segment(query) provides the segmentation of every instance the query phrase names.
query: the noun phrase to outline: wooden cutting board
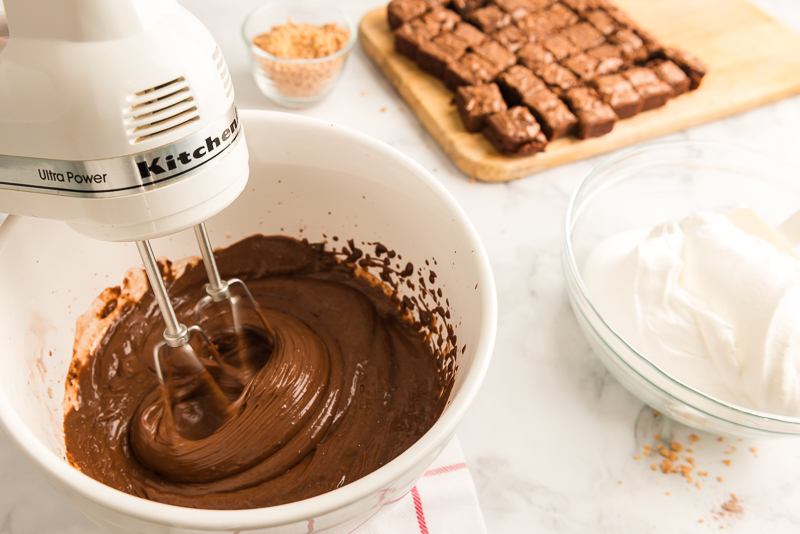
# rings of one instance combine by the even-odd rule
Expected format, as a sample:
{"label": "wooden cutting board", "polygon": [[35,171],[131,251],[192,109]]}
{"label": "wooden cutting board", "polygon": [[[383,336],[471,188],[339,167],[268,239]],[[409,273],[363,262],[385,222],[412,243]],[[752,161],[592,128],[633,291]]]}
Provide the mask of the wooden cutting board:
{"label": "wooden cutting board", "polygon": [[359,39],[365,50],[439,144],[458,167],[471,176],[488,181],[508,181],[559,165],[604,153],[629,145],[731,115],[796,94],[800,94],[800,37],[744,0],[616,0],[617,4],[665,43],[684,48],[700,57],[710,68],[699,90],[674,98],[664,107],[618,122],[611,133],[603,137],[581,141],[574,138],[562,138],[548,145],[545,152],[521,158],[511,158],[501,155],[482,135],[466,132],[452,102],[453,95],[440,80],[420,70],[413,61],[395,52],[393,36],[386,21],[386,7],[366,13],[360,24]]}

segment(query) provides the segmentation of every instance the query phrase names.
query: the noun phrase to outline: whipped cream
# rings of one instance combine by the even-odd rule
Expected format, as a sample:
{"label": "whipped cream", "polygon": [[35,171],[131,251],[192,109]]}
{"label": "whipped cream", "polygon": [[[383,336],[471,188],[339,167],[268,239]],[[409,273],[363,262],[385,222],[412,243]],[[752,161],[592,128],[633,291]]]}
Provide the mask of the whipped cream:
{"label": "whipped cream", "polygon": [[592,302],[605,321],[632,346],[670,375],[711,396],[746,407],[777,414],[800,416],[800,259],[791,251],[781,251],[773,244],[736,226],[724,215],[698,212],[681,220],[660,225],[652,230],[631,231],[611,236],[597,245],[587,258],[582,274]]}

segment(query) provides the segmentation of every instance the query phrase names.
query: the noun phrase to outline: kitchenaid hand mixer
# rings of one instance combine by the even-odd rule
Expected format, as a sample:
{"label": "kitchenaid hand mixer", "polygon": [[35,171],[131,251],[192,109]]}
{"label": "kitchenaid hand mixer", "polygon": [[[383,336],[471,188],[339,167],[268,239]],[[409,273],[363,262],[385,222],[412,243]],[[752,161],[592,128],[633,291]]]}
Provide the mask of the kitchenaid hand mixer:
{"label": "kitchenaid hand mixer", "polygon": [[[0,54],[0,212],[61,220],[85,236],[108,241],[135,241],[164,320],[164,340],[155,349],[155,369],[163,383],[158,352],[164,347],[187,348],[192,334],[199,334],[210,344],[208,337],[197,324],[189,328],[178,322],[148,240],[194,227],[208,277],[207,296],[197,304],[197,318],[210,303],[231,303],[234,319],[243,314],[235,309],[248,301],[260,317],[257,303],[240,280],[221,280],[203,222],[229,205],[242,191],[248,179],[248,152],[234,102],[234,92],[225,61],[212,36],[198,20],[172,0],[4,0],[10,39]],[[243,296],[232,296],[233,283],[243,290]]]}

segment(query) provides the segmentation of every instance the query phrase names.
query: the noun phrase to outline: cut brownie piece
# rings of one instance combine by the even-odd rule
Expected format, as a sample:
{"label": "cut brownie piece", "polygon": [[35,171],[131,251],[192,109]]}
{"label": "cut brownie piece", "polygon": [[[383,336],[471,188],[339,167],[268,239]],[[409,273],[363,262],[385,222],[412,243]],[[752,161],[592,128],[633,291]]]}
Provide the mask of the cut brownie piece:
{"label": "cut brownie piece", "polygon": [[554,29],[559,30],[576,23],[579,21],[578,15],[563,4],[558,2],[542,12],[543,16],[550,20]]}
{"label": "cut brownie piece", "polygon": [[650,32],[641,28],[635,28],[634,31],[639,38],[643,41],[649,57],[651,59],[661,54],[663,50],[663,46],[654,35]]}
{"label": "cut brownie piece", "polygon": [[547,89],[547,85],[529,69],[521,65],[514,65],[497,76],[496,82],[505,100],[509,105],[514,106],[522,104],[525,98],[538,92]]}
{"label": "cut brownie piece", "polygon": [[451,10],[440,7],[437,7],[424,14],[421,18],[430,28],[437,28],[436,33],[452,31],[461,20],[461,18],[458,14]]}
{"label": "cut brownie piece", "polygon": [[438,34],[438,24],[433,24],[427,23],[421,18],[416,18],[404,24],[394,31],[395,41],[395,47],[398,52],[415,60],[418,48],[422,43],[430,40]]}
{"label": "cut brownie piece", "polygon": [[529,0],[494,0],[494,4],[507,13],[515,20],[519,20],[523,18],[530,12],[534,11],[534,4]]}
{"label": "cut brownie piece", "polygon": [[487,0],[452,0],[451,6],[456,12],[462,16],[471,11],[482,7],[486,4]]}
{"label": "cut brownie piece", "polygon": [[482,32],[477,28],[470,24],[465,22],[458,22],[452,32],[454,35],[467,42],[469,46],[474,46],[479,44],[487,38],[486,34]]}
{"label": "cut brownie piece", "polygon": [[545,10],[551,6],[559,0],[530,0],[532,7],[531,12],[534,13]]}
{"label": "cut brownie piece", "polygon": [[605,3],[597,0],[561,0],[564,4],[577,13],[582,15],[588,11],[600,9]]}
{"label": "cut brownie piece", "polygon": [[633,30],[625,29],[621,29],[608,37],[608,40],[612,43],[619,45],[623,59],[632,62],[645,62],[648,58],[648,52],[643,42],[636,34]]}
{"label": "cut brownie piece", "polygon": [[629,81],[623,76],[619,74],[611,74],[597,77],[593,80],[592,84],[596,89],[605,102],[609,104],[620,119],[624,119],[634,116],[642,110],[643,102],[642,98]]}
{"label": "cut brownie piece", "polygon": [[569,69],[582,80],[586,82],[591,81],[597,74],[597,70],[600,60],[587,54],[577,54],[563,61],[562,64]]}
{"label": "cut brownie piece", "polygon": [[399,28],[402,24],[421,15],[427,11],[428,7],[424,0],[391,0],[388,5],[387,10],[388,21],[390,28],[395,29]]}
{"label": "cut brownie piece", "polygon": [[581,52],[598,46],[604,43],[605,39],[602,33],[588,22],[580,22],[563,29],[561,34],[567,37]]}
{"label": "cut brownie piece", "polygon": [[554,63],[555,59],[553,55],[542,46],[540,44],[530,43],[521,48],[516,54],[519,63],[532,70],[534,73],[549,64]]}
{"label": "cut brownie piece", "polygon": [[608,4],[602,7],[607,12],[621,28],[628,29],[634,29],[638,27],[638,24],[631,18],[627,14],[627,13],[617,7],[610,4]]}
{"label": "cut brownie piece", "polygon": [[474,85],[491,81],[501,70],[485,59],[474,53],[468,52],[459,59],[448,64],[444,76],[445,85],[450,89],[455,92],[458,87],[465,85]]}
{"label": "cut brownie piece", "polygon": [[549,140],[553,140],[566,135],[572,132],[579,121],[562,100],[557,97],[554,93],[548,90],[542,90],[527,96],[524,100],[524,104],[529,108],[540,125],[544,133]]}
{"label": "cut brownie piece", "polygon": [[610,132],[618,119],[612,108],[607,104],[591,89],[587,87],[577,87],[569,90],[565,96],[566,101],[578,119],[578,125],[575,132],[578,138],[583,139],[602,136]]}
{"label": "cut brownie piece", "polygon": [[684,71],[689,77],[691,81],[690,91],[698,88],[703,78],[707,72],[707,68],[702,61],[691,53],[675,48],[668,47],[663,49],[663,54],[666,58],[674,63]]}
{"label": "cut brownie piece", "polygon": [[496,84],[492,83],[483,85],[463,86],[456,88],[456,103],[458,111],[466,130],[472,132],[478,132],[483,128],[486,118],[491,114],[506,110],[507,106]]}
{"label": "cut brownie piece", "polygon": [[625,65],[620,48],[616,45],[606,43],[587,51],[587,55],[596,58],[599,62],[595,70],[595,75],[611,74],[617,72]]}
{"label": "cut brownie piece", "polygon": [[443,78],[446,68],[449,63],[458,59],[465,53],[468,46],[467,42],[450,32],[445,32],[435,37],[429,41],[421,43],[417,51],[416,60],[421,69],[439,78]]}
{"label": "cut brownie piece", "polygon": [[471,50],[497,67],[497,71],[499,72],[513,65],[517,62],[516,56],[498,42],[492,39],[488,39],[481,44],[471,47]]}
{"label": "cut brownie piece", "polygon": [[583,13],[583,17],[605,36],[611,35],[613,33],[618,30],[618,26],[612,17],[610,17],[604,10],[594,10]]}
{"label": "cut brownie piece", "polygon": [[689,90],[691,81],[681,68],[671,61],[667,60],[655,60],[647,64],[656,74],[661,80],[669,84],[672,88],[675,96],[682,94]]}
{"label": "cut brownie piece", "polygon": [[573,87],[579,85],[579,81],[575,75],[568,69],[556,63],[551,63],[534,72],[537,75],[547,84],[552,91],[561,96],[568,90]]}
{"label": "cut brownie piece", "polygon": [[518,106],[508,110],[496,113],[487,118],[483,133],[494,146],[503,154],[509,156],[524,156],[543,151],[548,142],[540,127],[528,109],[523,106]]}
{"label": "cut brownie piece", "polygon": [[622,73],[625,76],[642,98],[643,102],[642,111],[646,111],[652,109],[663,106],[673,96],[674,92],[671,86],[667,83],[661,80],[651,69],[643,67],[635,67]]}
{"label": "cut brownie piece", "polygon": [[575,44],[562,33],[560,33],[546,39],[542,43],[545,49],[552,53],[556,61],[560,61],[579,51]]}
{"label": "cut brownie piece", "polygon": [[558,31],[550,19],[542,15],[543,11],[529,14],[516,22],[516,24],[528,37],[531,42],[540,42]]}
{"label": "cut brownie piece", "polygon": [[503,11],[497,6],[493,4],[489,4],[484,7],[476,9],[466,14],[464,18],[468,21],[473,24],[486,33],[492,32],[509,25],[512,21],[511,15]]}
{"label": "cut brownie piece", "polygon": [[491,37],[497,41],[512,53],[516,53],[521,48],[528,43],[528,36],[514,24],[511,24],[491,34]]}

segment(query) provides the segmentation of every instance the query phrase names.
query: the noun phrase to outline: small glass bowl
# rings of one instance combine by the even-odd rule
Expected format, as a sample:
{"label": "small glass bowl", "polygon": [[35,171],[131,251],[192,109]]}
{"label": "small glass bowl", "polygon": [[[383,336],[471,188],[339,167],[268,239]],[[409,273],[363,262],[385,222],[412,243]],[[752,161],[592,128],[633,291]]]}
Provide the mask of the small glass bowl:
{"label": "small glass bowl", "polygon": [[[324,99],[336,84],[349,52],[356,41],[357,31],[352,21],[340,10],[327,4],[307,1],[276,0],[258,7],[247,16],[242,27],[242,35],[250,52],[252,73],[260,90],[274,102],[284,107],[298,109],[310,106]],[[320,58],[306,59],[284,59],[269,53],[254,44],[253,38],[268,32],[275,26],[284,25],[289,21],[295,24],[307,23],[317,26],[334,23],[349,32],[348,42],[335,53]]]}
{"label": "small glass bowl", "polygon": [[739,437],[800,436],[800,418],[766,413],[742,407],[708,395],[677,379],[657,366],[624,339],[597,311],[583,282],[580,271],[589,253],[604,238],[623,231],[653,227],[659,223],[679,219],[698,211],[710,211],[725,214],[744,204],[758,213],[771,225],[776,226],[800,209],[800,171],[765,154],[742,148],[714,142],[680,141],[645,145],[623,151],[601,163],[583,180],[574,193],[567,208],[562,264],[571,305],[584,335],[603,364],[627,389],[648,405],[675,420],[701,430]]}

